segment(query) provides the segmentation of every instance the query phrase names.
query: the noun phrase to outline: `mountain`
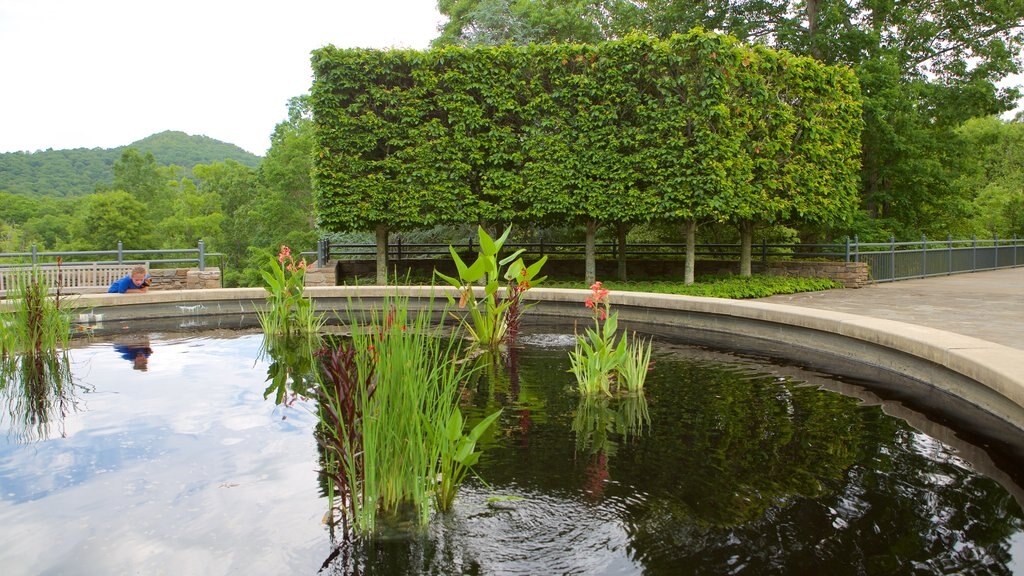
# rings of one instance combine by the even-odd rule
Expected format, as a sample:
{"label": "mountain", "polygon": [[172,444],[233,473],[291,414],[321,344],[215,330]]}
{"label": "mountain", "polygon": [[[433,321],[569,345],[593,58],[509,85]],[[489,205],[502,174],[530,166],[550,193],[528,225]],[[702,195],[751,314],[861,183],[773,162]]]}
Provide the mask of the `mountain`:
{"label": "mountain", "polygon": [[110,184],[113,180],[113,165],[127,148],[133,148],[144,154],[148,152],[153,154],[158,164],[183,166],[187,175],[191,175],[191,168],[198,164],[209,164],[230,159],[255,168],[262,159],[234,145],[203,136],[193,136],[179,131],[165,131],[147,137],[127,145],[111,149],[102,148],[0,153],[0,191],[32,196],[71,197],[85,195],[95,191],[97,184]]}

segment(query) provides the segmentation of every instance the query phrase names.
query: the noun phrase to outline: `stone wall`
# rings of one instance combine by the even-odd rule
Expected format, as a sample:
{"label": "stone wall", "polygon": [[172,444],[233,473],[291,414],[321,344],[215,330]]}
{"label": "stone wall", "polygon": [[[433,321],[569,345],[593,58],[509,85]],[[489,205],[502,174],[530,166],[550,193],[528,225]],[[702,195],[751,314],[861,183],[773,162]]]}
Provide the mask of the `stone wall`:
{"label": "stone wall", "polygon": [[336,278],[336,270],[333,262],[331,262],[328,267],[320,267],[318,263],[314,263],[308,267],[305,273],[304,282],[305,286],[333,286],[337,285]]}
{"label": "stone wall", "polygon": [[780,261],[778,262],[768,262],[766,269],[762,265],[760,273],[777,276],[808,277],[830,278],[841,283],[847,288],[861,288],[869,283],[869,264],[865,262],[796,261]]}
{"label": "stone wall", "polygon": [[[841,283],[847,288],[861,288],[870,282],[868,264],[863,262],[821,261],[780,261],[752,262],[752,273],[782,276],[831,278]],[[321,268],[315,284],[311,283],[307,272],[307,285],[340,285],[346,282],[351,283],[354,277],[375,278],[375,262],[371,260],[331,261],[327,267]],[[630,260],[627,265],[628,278],[634,280],[675,278],[683,279],[685,270],[684,261],[680,260]],[[422,260],[389,261],[389,275],[393,275],[396,269],[400,277],[408,273],[418,278],[428,277],[436,269],[448,275],[457,274],[451,260]],[[582,259],[560,259],[556,261],[549,260],[542,272],[552,278],[562,280],[583,279],[585,263]],[[739,274],[739,261],[728,261],[697,260],[695,270],[696,275],[715,274]],[[596,265],[597,279],[613,279],[617,277],[617,262],[609,260],[597,260]]]}
{"label": "stone wall", "polygon": [[218,267],[208,267],[202,271],[191,268],[163,269],[149,269],[152,282],[150,291],[204,289],[221,287],[221,273]]}

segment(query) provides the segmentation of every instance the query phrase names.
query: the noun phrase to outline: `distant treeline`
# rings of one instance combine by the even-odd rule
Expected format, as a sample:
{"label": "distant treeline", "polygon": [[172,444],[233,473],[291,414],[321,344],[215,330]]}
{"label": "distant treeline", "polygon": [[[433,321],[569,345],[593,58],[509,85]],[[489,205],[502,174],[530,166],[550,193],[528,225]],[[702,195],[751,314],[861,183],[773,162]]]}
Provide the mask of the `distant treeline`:
{"label": "distant treeline", "polygon": [[111,185],[114,179],[113,167],[124,151],[131,148],[143,154],[150,153],[163,164],[181,166],[189,177],[193,166],[231,159],[252,169],[258,166],[261,158],[234,145],[203,136],[191,136],[182,132],[165,131],[121,147],[106,150],[102,148],[0,153],[0,191],[23,195],[57,197],[76,197],[95,192],[97,187]]}
{"label": "distant treeline", "polygon": [[126,249],[189,248],[204,239],[208,252],[225,255],[210,262],[223,267],[226,285],[250,285],[258,283],[260,269],[284,242],[300,251],[313,249],[316,240],[309,189],[311,122],[304,112],[304,98],[293,99],[291,119],[276,126],[271,148],[263,159],[234,146],[205,137],[175,132],[159,133],[128,146],[110,150],[64,150],[0,155],[0,252],[27,252],[34,246],[41,251],[112,250],[120,240]]}

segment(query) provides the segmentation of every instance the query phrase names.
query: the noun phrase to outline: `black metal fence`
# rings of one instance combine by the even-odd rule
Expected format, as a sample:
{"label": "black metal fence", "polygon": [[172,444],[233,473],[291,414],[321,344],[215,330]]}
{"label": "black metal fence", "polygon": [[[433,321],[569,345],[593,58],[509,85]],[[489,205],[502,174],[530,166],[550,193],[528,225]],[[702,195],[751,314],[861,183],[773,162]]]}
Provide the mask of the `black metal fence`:
{"label": "black metal fence", "polygon": [[[1014,239],[926,240],[907,242],[862,243],[855,237],[836,244],[782,244],[763,242],[752,246],[752,257],[764,263],[773,260],[832,260],[869,263],[871,281],[881,282],[1019,266],[1024,265],[1024,240]],[[541,256],[579,258],[585,254],[585,243],[554,243],[541,241],[529,243],[508,243],[504,246],[506,254],[523,248],[526,258],[537,258]],[[388,245],[388,260],[428,259],[449,257],[449,244],[407,243],[398,237]],[[317,258],[321,263],[331,259],[346,260],[374,259],[376,254],[376,244],[334,243],[322,238],[317,246]],[[683,258],[686,250],[686,243],[629,243],[624,247],[626,259]],[[740,244],[705,244],[695,245],[695,255],[702,259],[739,259],[741,252]],[[595,246],[598,258],[618,258],[620,248],[616,242],[598,242]],[[464,242],[451,245],[460,253],[478,252],[479,244],[471,237]]]}
{"label": "black metal fence", "polygon": [[121,264],[147,263],[151,266],[167,264],[185,264],[197,267],[200,271],[205,270],[207,260],[211,258],[223,259],[223,254],[206,252],[203,240],[199,240],[197,247],[192,249],[167,249],[147,250],[125,249],[123,243],[119,241],[115,250],[97,251],[38,251],[34,244],[29,252],[11,253],[0,253],[0,266],[7,268],[53,265],[59,257],[64,263],[90,263],[113,262]]}

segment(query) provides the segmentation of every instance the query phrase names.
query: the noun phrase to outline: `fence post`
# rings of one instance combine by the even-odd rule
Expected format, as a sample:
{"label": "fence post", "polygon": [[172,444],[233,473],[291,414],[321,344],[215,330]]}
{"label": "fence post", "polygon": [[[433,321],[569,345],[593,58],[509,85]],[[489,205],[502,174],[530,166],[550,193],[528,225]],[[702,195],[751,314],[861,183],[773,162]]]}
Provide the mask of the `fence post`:
{"label": "fence post", "polygon": [[543,257],[545,253],[545,248],[543,232],[540,234],[539,241],[540,253],[540,257]]}
{"label": "fence post", "polygon": [[855,234],[854,239],[854,261],[859,263],[859,235]]}
{"label": "fence post", "polygon": [[850,261],[850,240],[849,236],[845,236],[845,262],[849,263]]}
{"label": "fence post", "polygon": [[948,253],[948,271],[947,275],[951,275],[953,272],[953,251],[952,238],[951,234],[947,233]]}
{"label": "fence post", "polygon": [[402,236],[398,234],[396,245],[397,252],[396,257],[397,262],[402,260]]}
{"label": "fence post", "polygon": [[31,246],[31,252],[32,256],[31,257],[33,266],[37,265],[38,261],[38,256],[36,243]]}
{"label": "fence post", "polygon": [[993,237],[994,237],[993,241],[994,249],[994,264],[993,268],[999,268],[999,257],[998,259],[999,239],[998,234],[994,234]]}
{"label": "fence post", "polygon": [[895,281],[896,279],[896,270],[895,261],[896,257],[895,244],[895,237],[890,235],[890,280]]}
{"label": "fence post", "polygon": [[762,242],[762,264],[765,265],[767,264],[767,241],[763,237]]}
{"label": "fence post", "polygon": [[972,272],[977,272],[977,242],[976,235],[972,235]]}
{"label": "fence post", "polygon": [[117,244],[117,260],[118,264],[123,264],[123,243],[120,239]]}
{"label": "fence post", "polygon": [[317,252],[317,258],[318,264],[321,268],[325,265],[328,258],[327,255],[327,241],[326,237],[321,237],[323,238],[318,239]]}
{"label": "fence post", "polygon": [[923,233],[921,237],[922,247],[922,277],[925,277],[927,274],[927,242],[926,237]]}
{"label": "fence post", "polygon": [[205,246],[204,242],[201,238],[198,242],[198,268],[200,272],[205,271]]}

